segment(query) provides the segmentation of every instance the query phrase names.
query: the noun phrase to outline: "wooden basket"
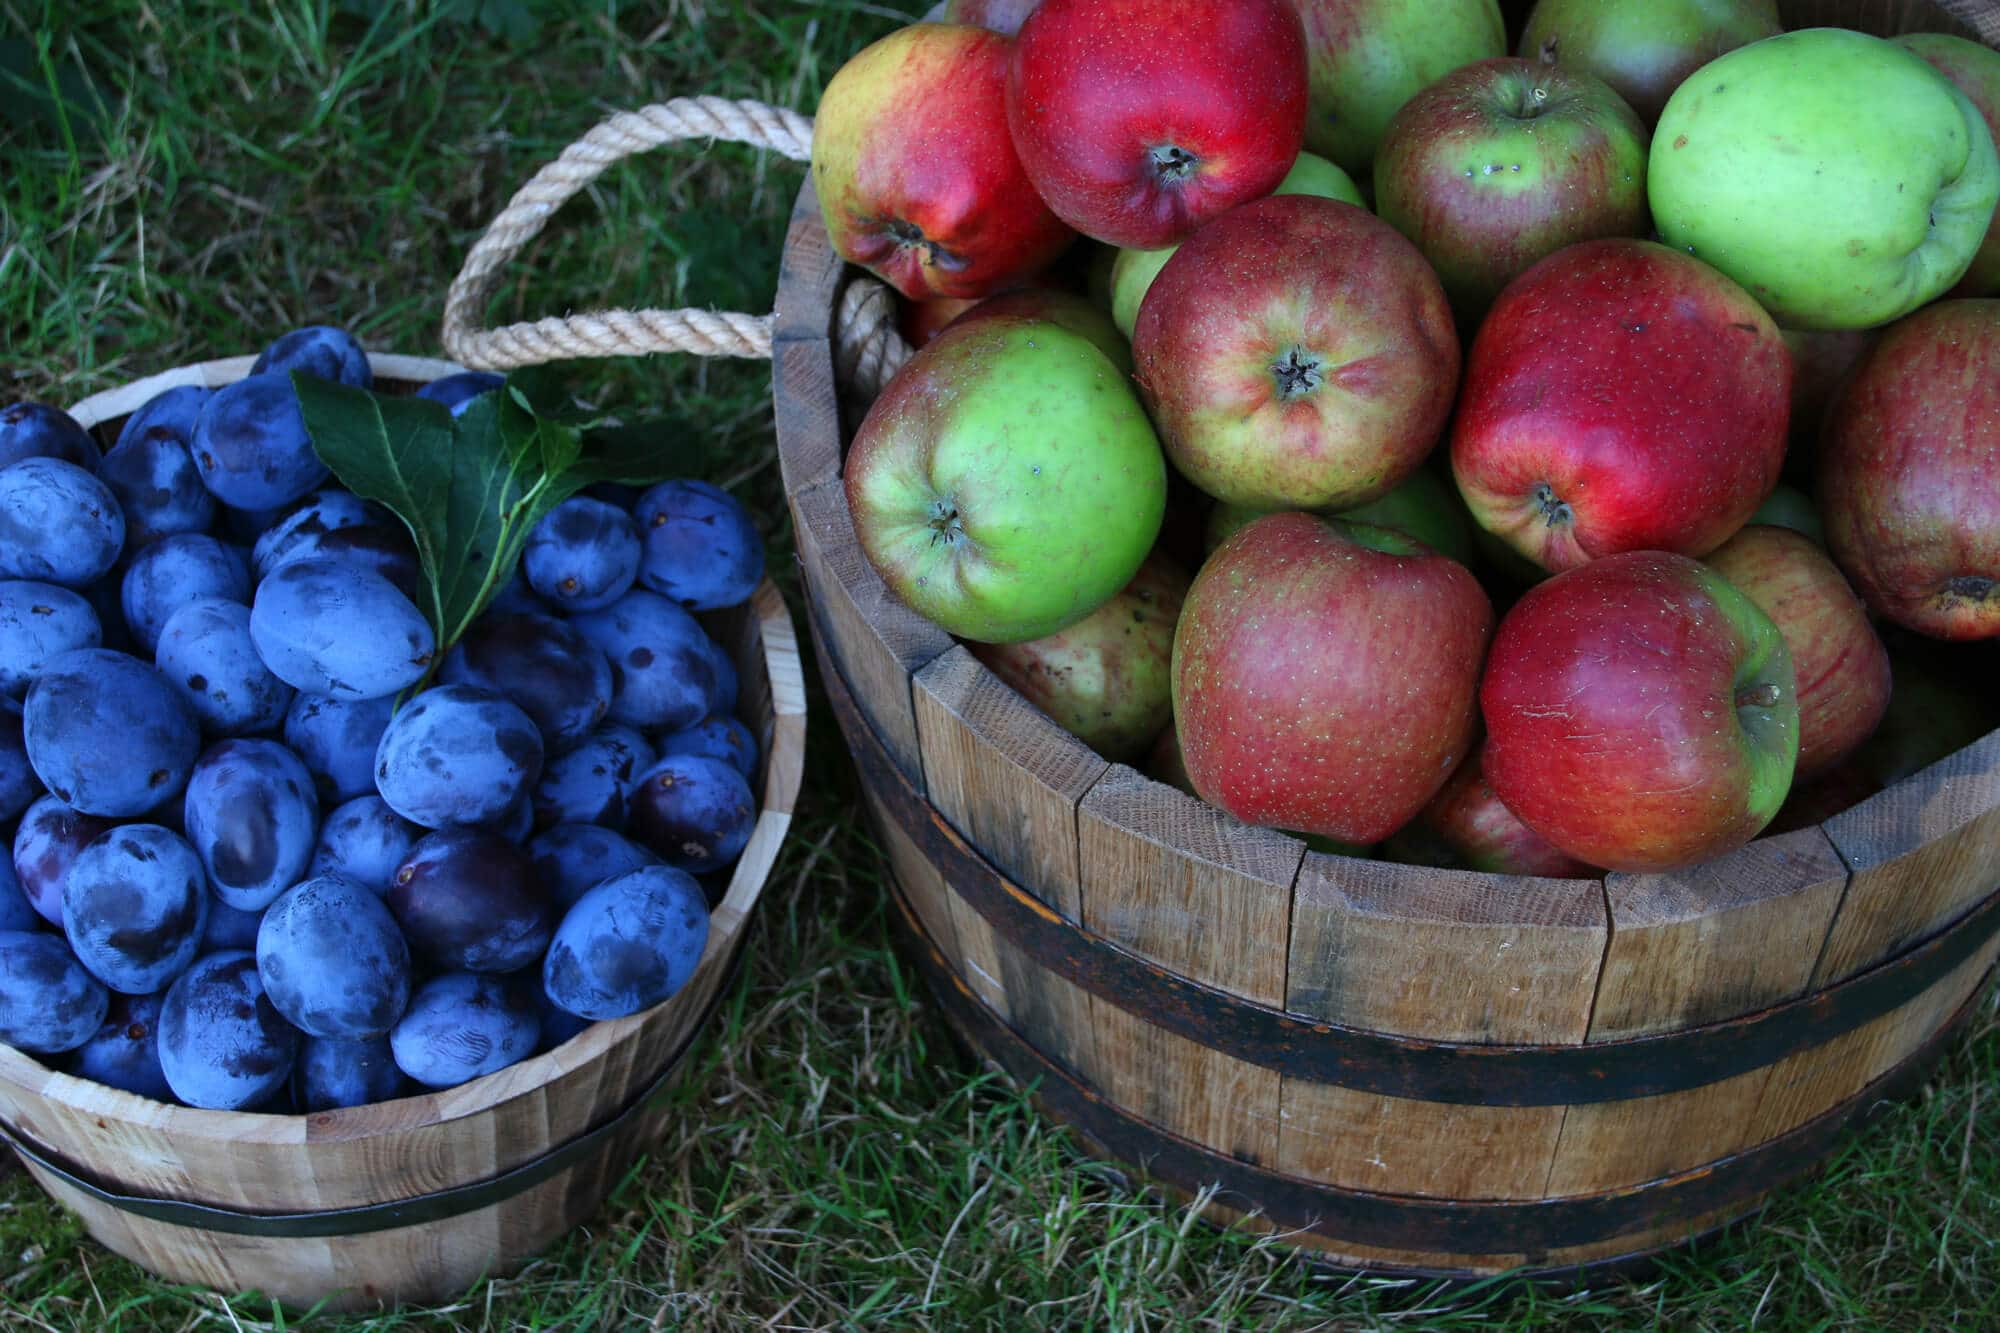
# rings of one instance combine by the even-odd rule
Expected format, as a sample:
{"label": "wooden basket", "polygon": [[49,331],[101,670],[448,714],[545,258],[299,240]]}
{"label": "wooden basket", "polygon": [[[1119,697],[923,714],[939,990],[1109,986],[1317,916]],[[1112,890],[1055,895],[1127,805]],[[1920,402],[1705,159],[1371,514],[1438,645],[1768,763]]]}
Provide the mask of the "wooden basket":
{"label": "wooden basket", "polygon": [[[809,182],[791,222],[773,337],[780,449],[826,687],[859,765],[914,956],[955,1028],[1105,1154],[1185,1197],[1210,1189],[1209,1218],[1274,1233],[1343,1267],[1465,1277],[1627,1262],[1733,1221],[1815,1164],[1928,1062],[1974,1002],[2000,948],[2000,732],[1833,819],[1683,872],[1570,881],[1444,871],[1318,854],[1285,834],[1254,828],[1091,751],[1025,702],[947,635],[896,599],[861,555],[838,471],[847,438],[827,336],[841,278]],[[1887,34],[1918,29],[2000,35],[1993,5],[1783,4],[1788,28],[1835,22]]]}
{"label": "wooden basket", "polygon": [[[450,1299],[482,1276],[508,1273],[587,1219],[664,1124],[660,1094],[727,990],[751,915],[786,834],[802,774],[806,703],[793,626],[781,595],[767,579],[746,607],[703,617],[739,666],[742,716],[762,742],[762,812],[711,924],[705,955],[687,985],[670,1000],[634,1016],[594,1024],[560,1047],[454,1089],[361,1107],[295,1116],[218,1112],[167,1105],[53,1071],[25,1054],[0,1044],[0,1126],[45,1190],[79,1215],[100,1243],[158,1274],[231,1292],[254,1289],[290,1305],[347,1309]],[[186,366],[85,400],[72,413],[108,443],[119,421],[156,393],[179,384],[221,386],[248,374],[253,357]],[[379,386],[393,392],[457,371],[445,361],[378,355],[370,357]]]}

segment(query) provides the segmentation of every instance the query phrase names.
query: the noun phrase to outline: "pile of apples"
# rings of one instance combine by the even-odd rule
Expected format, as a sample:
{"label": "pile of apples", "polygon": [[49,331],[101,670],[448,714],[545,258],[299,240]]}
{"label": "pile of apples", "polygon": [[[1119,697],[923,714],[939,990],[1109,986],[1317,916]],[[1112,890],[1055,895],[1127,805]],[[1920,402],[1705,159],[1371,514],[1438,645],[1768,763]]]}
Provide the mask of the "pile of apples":
{"label": "pile of apples", "polygon": [[[845,463],[859,543],[888,585],[1074,734],[1242,818],[1354,852],[1527,875],[1673,869],[1830,814],[1994,725],[1978,691],[1951,693],[1922,642],[2000,638],[2000,299],[1999,53],[1947,35],[1880,38],[1830,27],[1783,33],[1770,0],[1541,0],[1512,55],[1493,0],[950,0],[940,15],[863,49],[831,82],[816,120],[812,172],[835,248],[897,288],[917,353],[872,405]],[[1896,697],[1886,636],[1912,666],[1918,730],[1948,713],[1948,740],[1875,739]]]}

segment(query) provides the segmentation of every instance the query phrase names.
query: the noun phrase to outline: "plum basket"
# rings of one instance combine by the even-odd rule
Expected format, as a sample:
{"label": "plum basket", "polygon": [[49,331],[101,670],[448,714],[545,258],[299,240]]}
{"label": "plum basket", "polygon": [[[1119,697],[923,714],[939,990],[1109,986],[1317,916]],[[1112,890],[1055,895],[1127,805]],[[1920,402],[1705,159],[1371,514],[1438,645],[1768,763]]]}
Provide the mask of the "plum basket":
{"label": "plum basket", "polygon": [[[59,1072],[0,1044],[0,1138],[11,1142],[36,1180],[105,1246],[163,1277],[232,1292],[253,1290],[290,1305],[345,1309],[441,1300],[461,1294],[478,1278],[509,1273],[588,1219],[667,1120],[662,1094],[684,1073],[686,1055],[728,992],[751,917],[786,835],[802,775],[807,705],[793,625],[779,589],[766,579],[746,606],[703,616],[705,627],[731,654],[740,672],[742,717],[761,741],[760,815],[713,917],[706,950],[692,978],[675,997],[631,1017],[593,1024],[555,1049],[449,1090],[347,1109],[292,1116],[210,1111],[167,1105]],[[71,411],[108,444],[123,417],[166,388],[184,384],[218,387],[250,373],[248,356],[187,366],[93,396]],[[380,388],[406,390],[459,370],[446,361],[377,354],[370,359]]]}

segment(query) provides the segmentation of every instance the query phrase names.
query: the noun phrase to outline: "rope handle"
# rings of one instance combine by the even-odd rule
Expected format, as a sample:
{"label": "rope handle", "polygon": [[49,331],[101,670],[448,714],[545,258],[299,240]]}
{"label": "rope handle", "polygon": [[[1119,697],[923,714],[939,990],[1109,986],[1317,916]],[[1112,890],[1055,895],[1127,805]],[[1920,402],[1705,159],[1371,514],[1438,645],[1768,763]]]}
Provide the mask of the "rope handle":
{"label": "rope handle", "polygon": [[[505,370],[557,360],[683,352],[708,357],[770,358],[773,316],[689,308],[597,311],[482,329],[482,313],[506,265],[542,230],[556,210],[620,159],[685,140],[723,140],[776,150],[795,161],[810,160],[812,121],[791,111],[756,101],[698,95],[610,115],[523,184],[470,251],[446,298],[441,337],[448,354],[462,365],[478,369]],[[842,292],[834,324],[834,358],[841,380],[871,394],[909,357],[910,350],[896,329],[894,296],[873,278],[857,277]]]}

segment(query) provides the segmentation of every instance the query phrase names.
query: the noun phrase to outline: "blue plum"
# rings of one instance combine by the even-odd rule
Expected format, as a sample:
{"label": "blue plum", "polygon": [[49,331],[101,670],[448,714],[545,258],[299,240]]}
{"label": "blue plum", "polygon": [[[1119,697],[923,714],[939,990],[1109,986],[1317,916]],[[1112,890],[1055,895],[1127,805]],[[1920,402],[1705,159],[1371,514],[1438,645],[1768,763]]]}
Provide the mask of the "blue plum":
{"label": "blue plum", "polygon": [[76,811],[54,796],[46,796],[33,803],[23,815],[12,842],[11,857],[17,884],[35,911],[52,925],[62,927],[62,884],[71,864],[84,847],[113,826],[110,820]]}
{"label": "blue plum", "polygon": [[159,1062],[157,1032],[165,991],[144,995],[112,995],[99,1030],[72,1054],[70,1072],[76,1076],[160,1102],[172,1102],[173,1095]]}
{"label": "blue plum", "polygon": [[100,618],[84,595],[52,584],[27,580],[0,581],[0,693],[19,701],[50,659],[70,651],[101,645]]}
{"label": "blue plum", "polygon": [[322,484],[330,474],[313,450],[289,375],[274,372],[254,374],[216,391],[202,407],[189,448],[203,484],[220,502],[238,509],[261,510],[292,504]]}
{"label": "blue plum", "polygon": [[302,560],[332,561],[382,576],[414,603],[421,603],[428,596],[421,563],[407,529],[386,522],[376,521],[337,528],[326,532],[305,535],[290,545],[275,561],[272,571]]}
{"label": "blue plum", "polygon": [[436,831],[418,841],[393,877],[385,902],[418,956],[442,971],[510,973],[534,963],[546,948],[555,919],[554,905],[526,852],[506,838],[488,830],[460,828]]}
{"label": "blue plum", "polygon": [[100,460],[100,451],[94,439],[65,411],[50,405],[22,401],[0,409],[0,468],[25,459],[38,457],[60,459],[94,471]]}
{"label": "blue plum", "polygon": [[316,491],[288,510],[255,538],[252,560],[254,575],[260,580],[293,555],[299,546],[333,531],[378,522],[379,516],[372,506],[350,492],[335,486]]}
{"label": "blue plum", "polygon": [[488,372],[468,371],[445,376],[418,388],[415,396],[445,405],[455,417],[460,414],[476,398],[500,389],[505,381],[501,375]]}
{"label": "blue plum", "polygon": [[25,893],[14,870],[11,855],[0,859],[0,931],[28,931],[38,929],[43,919]]}
{"label": "blue plum", "polygon": [[571,623],[602,650],[613,674],[613,697],[608,719],[644,730],[681,730],[708,714],[715,683],[707,635],[689,613],[664,597],[636,588],[609,607],[572,616]]}
{"label": "blue plum", "polygon": [[378,795],[365,795],[349,800],[325,816],[310,867],[311,874],[340,874],[379,896],[387,895],[397,869],[407,858],[424,831],[395,813]]}
{"label": "blue plum", "polygon": [[522,613],[553,614],[554,608],[532,590],[518,565],[496,594],[482,615],[493,616]]}
{"label": "blue plum", "polygon": [[234,737],[218,742],[202,754],[188,781],[184,807],[187,837],[206,868],[217,897],[245,911],[261,910],[302,878],[317,841],[319,810],[312,777],[295,754],[276,741]]}
{"label": "blue plum", "polygon": [[244,1110],[260,1105],[285,1088],[301,1036],[279,1013],[263,990],[254,953],[230,950],[201,957],[168,989],[159,1019],[159,1051],[163,1072],[175,1096],[190,1106],[215,1110]]}
{"label": "blue plum", "polygon": [[566,823],[596,824],[621,830],[627,822],[629,794],[638,775],[656,760],[655,750],[637,730],[615,724],[598,728],[572,749],[550,758],[534,791],[534,823],[539,829]]}
{"label": "blue plum", "polygon": [[759,756],[759,746],[746,725],[734,717],[718,714],[712,714],[693,727],[682,731],[661,736],[657,740],[657,752],[660,757],[672,755],[700,755],[729,762],[748,780],[754,779]]}
{"label": "blue plum", "polygon": [[539,1017],[532,993],[506,979],[462,972],[442,974],[423,984],[413,996],[404,1016],[391,1033],[391,1048],[398,1067],[413,1080],[432,1088],[452,1087],[507,1067],[532,1054],[539,1038]]}
{"label": "blue plum", "polygon": [[109,1005],[109,992],[81,965],[61,938],[45,932],[0,931],[0,1041],[32,1053],[49,1054],[72,1050],[88,1041],[100,1028]]}
{"label": "blue plum", "polygon": [[438,674],[442,682],[481,687],[503,695],[525,712],[541,734],[547,753],[558,753],[580,742],[606,716],[612,697],[612,674],[602,651],[570,625],[552,616],[526,614],[481,617],[447,655]]}
{"label": "blue plum", "polygon": [[203,405],[211,395],[212,390],[198,385],[181,385],[165,390],[151,398],[124,421],[115,444],[122,445],[147,435],[176,439],[184,445],[192,438],[195,422]]}
{"label": "blue plum", "polygon": [[113,650],[92,648],[73,651],[52,659],[26,696],[23,729],[30,760],[45,787],[64,802],[86,813],[114,818],[143,814],[182,788],[199,750],[199,725],[185,698],[152,665]]}
{"label": "blue plum", "polygon": [[162,674],[185,697],[205,732],[217,736],[235,736],[274,730],[283,722],[294,699],[295,690],[270,672],[256,650],[250,631],[250,608],[238,602],[205,597],[180,606],[165,623],[156,648],[155,661]]}
{"label": "blue plum", "polygon": [[126,549],[131,552],[169,535],[206,531],[215,518],[216,502],[201,481],[188,447],[187,436],[171,433],[163,425],[136,435],[123,436],[98,467],[98,476],[120,505],[126,524]]}
{"label": "blue plum", "polygon": [[406,1008],[412,986],[411,954],[402,932],[380,897],[350,880],[331,874],[307,879],[284,892],[265,912],[257,937],[256,954],[259,973],[267,995],[286,1020],[309,1036],[358,1040],[386,1034]]}
{"label": "blue plum", "polygon": [[252,367],[252,375],[301,373],[363,389],[372,388],[372,372],[366,352],[352,335],[337,327],[317,325],[303,327],[282,335],[265,348]]}
{"label": "blue plum", "polygon": [[526,713],[498,693],[466,685],[441,685],[423,693],[397,711],[382,734],[374,760],[377,792],[398,814],[428,828],[495,823],[505,819],[538,779],[544,759],[542,737]]}
{"label": "blue plum", "polygon": [[163,989],[195,959],[205,926],[209,891],[200,862],[184,840],[166,828],[148,824],[128,824],[106,831],[77,854],[62,882],[64,931],[79,961],[110,990],[129,995],[149,994]]}
{"label": "blue plum", "polygon": [[394,710],[393,696],[367,700],[346,700],[302,692],[296,696],[285,718],[284,740],[312,772],[323,806],[329,807],[365,794],[375,794],[374,763],[378,745]]}
{"label": "blue plum", "polygon": [[564,1044],[592,1025],[594,1021],[571,1013],[549,999],[545,989],[538,989],[537,995],[541,1029],[538,1050],[550,1051]]}
{"label": "blue plum", "polygon": [[0,822],[14,820],[45,793],[27,755],[21,715],[11,701],[0,702]]}
{"label": "blue plum", "polygon": [[216,895],[211,887],[206,923],[198,953],[204,955],[220,951],[254,950],[258,930],[261,924],[263,910],[246,910],[232,906]]}
{"label": "blue plum", "polygon": [[78,465],[53,458],[28,458],[0,469],[0,578],[37,580],[78,589],[95,582],[113,567],[125,545],[125,517],[114,495],[96,476]]}
{"label": "blue plum", "polygon": [[738,672],[734,661],[726,649],[712,638],[709,641],[709,655],[715,681],[709,696],[709,709],[710,713],[731,714],[737,710],[740,692]]}
{"label": "blue plum", "polygon": [[167,620],[183,605],[201,598],[216,598],[249,605],[253,585],[247,564],[236,550],[206,534],[184,533],[166,537],[144,548],[129,562],[121,584],[121,606],[127,627],[135,640],[149,655],[154,651]]}
{"label": "blue plum", "polygon": [[697,755],[673,755],[662,758],[641,776],[632,794],[630,830],[636,839],[659,854],[667,864],[696,874],[718,871],[733,861],[747,844],[757,817],[757,805],[743,776],[730,762]]}
{"label": "blue plum", "polygon": [[605,608],[629,591],[638,577],[641,558],[641,539],[629,513],[611,504],[582,495],[565,500],[542,518],[528,536],[523,555],[523,572],[533,590],[566,612]]}
{"label": "blue plum", "polygon": [[394,694],[423,677],[436,646],[431,626],[414,604],[385,577],[357,566],[328,559],[302,559],[282,565],[258,585],[252,605],[251,632],[260,655],[275,675],[299,690],[346,699],[370,699]]}
{"label": "blue plum", "polygon": [[676,993],[690,979],[705,949],[709,926],[707,905],[701,887],[690,875],[666,866],[650,866],[628,872],[588,890],[563,916],[548,950],[542,972],[546,995],[555,1005],[581,1017],[599,1020],[623,1017],[659,1003]]}
{"label": "blue plum", "polygon": [[641,867],[663,864],[660,856],[612,830],[589,824],[562,824],[546,830],[533,839],[527,848],[539,877],[560,912],[564,912],[588,890],[609,879]]}
{"label": "blue plum", "polygon": [[746,601],[762,579],[765,565],[762,541],[745,507],[726,492],[698,479],[662,482],[642,494],[632,511],[644,545],[639,578],[643,586],[693,610],[715,610]]}
{"label": "blue plum", "polygon": [[396,1064],[387,1036],[360,1040],[308,1037],[303,1038],[293,1072],[293,1093],[298,1109],[307,1114],[392,1100],[402,1095],[406,1079]]}

